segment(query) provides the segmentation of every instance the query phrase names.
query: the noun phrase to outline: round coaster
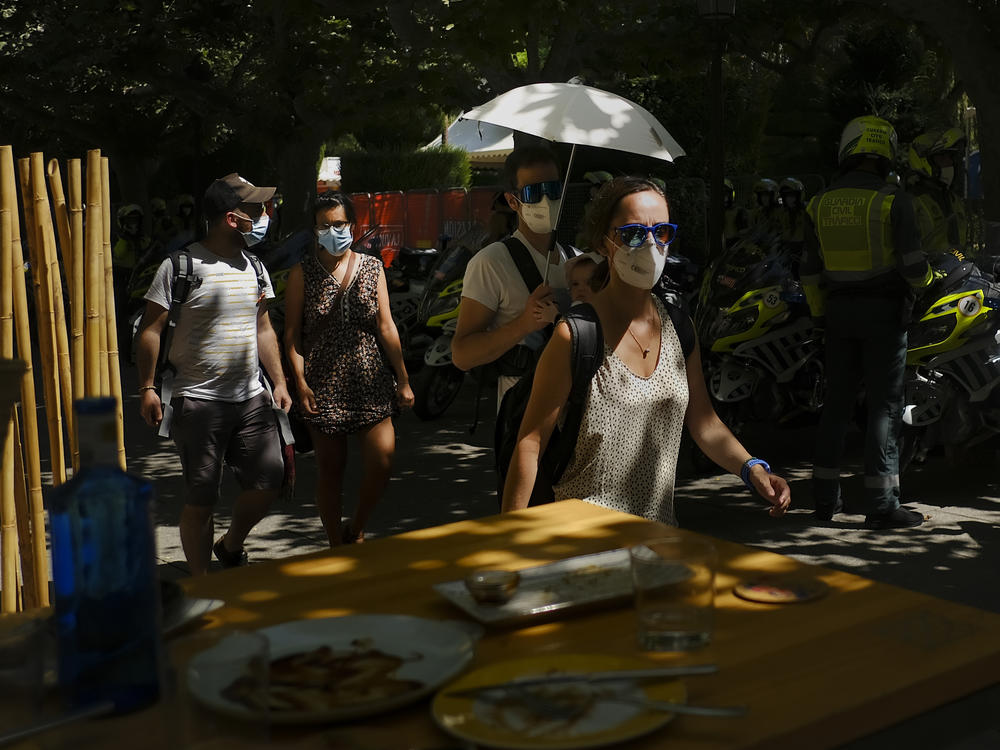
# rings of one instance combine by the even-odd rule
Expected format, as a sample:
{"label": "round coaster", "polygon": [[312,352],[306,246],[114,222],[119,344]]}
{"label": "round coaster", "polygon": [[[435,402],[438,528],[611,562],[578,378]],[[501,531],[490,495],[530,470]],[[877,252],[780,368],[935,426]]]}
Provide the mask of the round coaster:
{"label": "round coaster", "polygon": [[823,581],[789,574],[762,574],[744,580],[735,586],[733,592],[736,596],[750,601],[766,603],[800,603],[814,600],[821,597],[827,593],[829,587]]}

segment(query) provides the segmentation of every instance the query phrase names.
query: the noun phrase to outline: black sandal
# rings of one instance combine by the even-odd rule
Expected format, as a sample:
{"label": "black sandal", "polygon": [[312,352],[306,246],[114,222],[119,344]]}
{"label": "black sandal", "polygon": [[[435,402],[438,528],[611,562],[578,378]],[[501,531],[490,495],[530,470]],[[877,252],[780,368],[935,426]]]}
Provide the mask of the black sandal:
{"label": "black sandal", "polygon": [[361,535],[356,535],[353,530],[352,524],[348,521],[342,523],[341,543],[346,545],[357,543]]}
{"label": "black sandal", "polygon": [[238,552],[231,552],[225,548],[223,536],[213,545],[213,552],[224,569],[248,566],[249,565],[247,551],[242,547]]}

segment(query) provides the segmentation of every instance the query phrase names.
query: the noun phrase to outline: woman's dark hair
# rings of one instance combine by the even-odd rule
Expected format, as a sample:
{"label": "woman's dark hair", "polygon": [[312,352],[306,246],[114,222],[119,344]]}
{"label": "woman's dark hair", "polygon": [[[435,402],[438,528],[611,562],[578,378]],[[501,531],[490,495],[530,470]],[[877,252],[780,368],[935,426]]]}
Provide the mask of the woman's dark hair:
{"label": "woman's dark hair", "polygon": [[621,200],[628,195],[649,191],[654,192],[667,200],[663,190],[655,183],[648,179],[639,177],[627,176],[615,178],[603,184],[595,197],[588,206],[583,222],[582,234],[586,245],[591,251],[599,252],[608,234],[609,226]]}
{"label": "woman's dark hair", "polygon": [[317,195],[313,206],[314,224],[316,214],[331,208],[343,207],[348,222],[353,225],[357,224],[356,217],[356,213],[353,202],[347,194],[337,191],[327,191]]}

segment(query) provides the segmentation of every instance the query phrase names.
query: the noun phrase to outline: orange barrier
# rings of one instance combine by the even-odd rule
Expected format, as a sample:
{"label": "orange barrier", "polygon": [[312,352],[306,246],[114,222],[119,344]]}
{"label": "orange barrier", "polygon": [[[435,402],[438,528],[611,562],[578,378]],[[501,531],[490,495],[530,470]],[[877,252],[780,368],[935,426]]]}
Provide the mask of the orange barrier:
{"label": "orange barrier", "polygon": [[405,205],[404,194],[401,190],[392,192],[380,192],[372,195],[372,223],[377,224],[381,227],[379,235],[382,245],[382,258],[385,266],[390,265],[403,243],[405,220]]}
{"label": "orange barrier", "polygon": [[359,237],[372,226],[372,194],[364,192],[350,194],[350,199],[354,205],[357,218],[357,223],[356,236]]}
{"label": "orange barrier", "polygon": [[425,249],[437,246],[439,237],[442,230],[442,207],[441,196],[436,189],[406,191],[405,197],[405,229],[403,243],[406,247],[421,249]]}
{"label": "orange barrier", "polygon": [[495,196],[499,190],[499,187],[493,186],[479,186],[471,189],[470,194],[470,203],[471,217],[472,221],[480,223],[485,226],[489,226],[489,218],[492,211],[492,206]]}
{"label": "orange barrier", "polygon": [[442,233],[454,238],[459,237],[470,229],[473,223],[471,213],[471,203],[469,191],[464,188],[454,188],[444,191],[440,194],[441,206],[441,229]]}

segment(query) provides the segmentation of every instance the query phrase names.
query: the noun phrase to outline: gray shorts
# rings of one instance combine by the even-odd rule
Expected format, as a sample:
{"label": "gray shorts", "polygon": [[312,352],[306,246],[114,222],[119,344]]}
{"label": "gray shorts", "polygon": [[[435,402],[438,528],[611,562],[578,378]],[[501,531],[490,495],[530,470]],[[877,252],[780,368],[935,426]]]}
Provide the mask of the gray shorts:
{"label": "gray shorts", "polygon": [[230,466],[242,490],[281,489],[284,471],[280,441],[269,395],[265,392],[246,401],[235,403],[176,396],[171,402],[174,412],[171,432],[180,453],[187,491],[185,503],[209,508],[216,503],[220,494],[223,463]]}

